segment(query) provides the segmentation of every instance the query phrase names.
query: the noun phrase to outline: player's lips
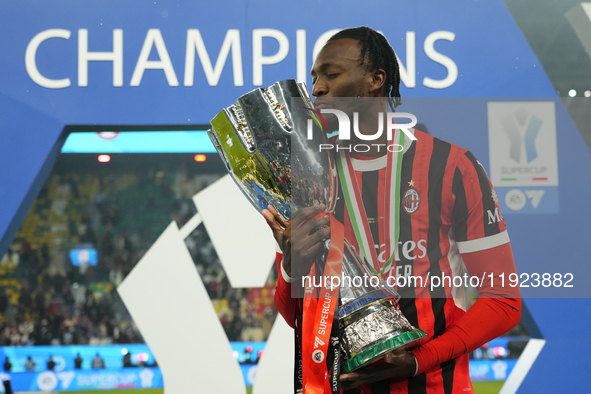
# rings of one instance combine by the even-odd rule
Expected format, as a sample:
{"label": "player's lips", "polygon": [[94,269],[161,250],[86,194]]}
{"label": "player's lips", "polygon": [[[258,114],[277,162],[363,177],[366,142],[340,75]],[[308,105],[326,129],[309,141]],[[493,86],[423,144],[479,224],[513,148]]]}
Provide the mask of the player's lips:
{"label": "player's lips", "polygon": [[329,106],[328,102],[324,100],[318,100],[318,99],[314,101],[314,106],[316,110],[321,109],[328,108]]}

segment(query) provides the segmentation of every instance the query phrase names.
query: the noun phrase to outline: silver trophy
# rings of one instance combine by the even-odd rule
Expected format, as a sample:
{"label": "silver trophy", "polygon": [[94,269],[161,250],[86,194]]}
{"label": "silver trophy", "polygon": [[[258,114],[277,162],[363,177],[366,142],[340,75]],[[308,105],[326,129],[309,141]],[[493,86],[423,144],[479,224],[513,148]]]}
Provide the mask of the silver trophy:
{"label": "silver trophy", "polygon": [[[287,80],[278,82],[267,88],[259,88],[240,97],[235,104],[222,110],[211,122],[212,127],[208,133],[231,176],[247,198],[259,212],[271,204],[286,221],[299,209],[318,203],[324,203],[328,212],[334,212],[338,193],[338,178],[334,159],[330,151],[319,151],[318,147],[326,142],[325,132],[314,132],[309,140],[307,130],[309,118],[306,109],[313,109],[313,105],[305,84]],[[409,348],[418,345],[427,335],[424,331],[413,327],[403,315],[398,307],[399,295],[394,289],[383,283],[376,287],[367,287],[344,284],[339,290],[340,298],[338,316],[341,335],[341,372],[347,373],[382,358],[385,353],[402,346]],[[345,240],[344,256],[342,265],[343,277],[373,277],[367,264]],[[328,239],[317,264],[321,268],[331,245]]]}
{"label": "silver trophy", "polygon": [[[341,357],[344,362],[341,365],[341,372],[348,373],[380,359],[388,352],[404,346],[408,349],[417,346],[428,336],[423,330],[413,327],[400,310],[398,304],[400,297],[397,291],[384,282],[375,287],[369,286],[357,286],[353,283],[343,280],[340,290],[340,305],[338,311],[340,333]],[[375,276],[369,269],[366,261],[359,256],[346,239],[342,270],[342,278],[356,278],[371,277]]]}

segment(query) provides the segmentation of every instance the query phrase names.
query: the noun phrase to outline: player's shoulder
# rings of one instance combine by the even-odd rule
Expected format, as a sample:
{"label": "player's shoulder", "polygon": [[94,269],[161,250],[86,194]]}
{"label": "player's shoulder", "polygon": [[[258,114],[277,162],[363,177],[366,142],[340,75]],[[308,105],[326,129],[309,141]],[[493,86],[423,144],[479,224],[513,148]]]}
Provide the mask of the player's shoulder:
{"label": "player's shoulder", "polygon": [[428,134],[415,129],[415,136],[418,139],[414,142],[419,144],[416,149],[419,149],[420,144],[428,144],[432,149],[431,157],[436,157],[440,160],[446,162],[446,165],[441,167],[440,172],[442,175],[451,171],[454,173],[454,178],[456,173],[462,176],[479,177],[483,178],[488,176],[483,165],[470,150],[440,139]]}
{"label": "player's shoulder", "polygon": [[459,161],[462,156],[468,157],[473,156],[469,150],[461,147],[453,143],[443,140],[432,135],[415,128],[413,133],[416,138],[415,142],[420,146],[428,146],[436,156],[447,155],[449,159]]}

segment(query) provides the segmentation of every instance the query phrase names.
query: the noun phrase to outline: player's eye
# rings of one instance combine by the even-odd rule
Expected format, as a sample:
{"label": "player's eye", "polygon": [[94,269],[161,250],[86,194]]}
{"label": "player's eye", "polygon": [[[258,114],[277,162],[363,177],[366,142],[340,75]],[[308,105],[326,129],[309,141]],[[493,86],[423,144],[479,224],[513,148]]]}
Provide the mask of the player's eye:
{"label": "player's eye", "polygon": [[329,79],[334,79],[340,75],[339,73],[334,73],[332,74],[328,74],[327,77]]}

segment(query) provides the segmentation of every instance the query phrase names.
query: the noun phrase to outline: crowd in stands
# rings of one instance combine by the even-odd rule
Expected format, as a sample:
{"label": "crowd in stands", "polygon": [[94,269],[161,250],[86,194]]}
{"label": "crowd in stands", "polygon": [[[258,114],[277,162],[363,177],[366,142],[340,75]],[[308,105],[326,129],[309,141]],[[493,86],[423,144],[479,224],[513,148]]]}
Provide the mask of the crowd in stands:
{"label": "crowd in stands", "polygon": [[230,341],[263,341],[267,339],[277,313],[273,303],[273,294],[277,277],[277,271],[274,264],[267,281],[266,287],[259,289],[232,288],[216,255],[213,247],[203,227],[198,227],[186,241],[201,277],[227,335]]}
{"label": "crowd in stands", "polygon": [[[181,170],[145,169],[113,173],[72,172],[51,174],[32,206],[18,234],[0,263],[0,346],[37,345],[139,343],[144,341],[115,289],[173,219],[181,227],[196,213],[191,197],[222,174],[189,176]],[[232,289],[205,230],[201,226],[185,240],[230,340],[266,340],[276,313],[272,305],[272,292],[265,292],[265,301],[247,297],[250,289]],[[96,250],[96,265],[86,264],[75,265],[68,252],[75,248],[88,248]],[[269,286],[273,287],[276,274],[270,276]]]}

